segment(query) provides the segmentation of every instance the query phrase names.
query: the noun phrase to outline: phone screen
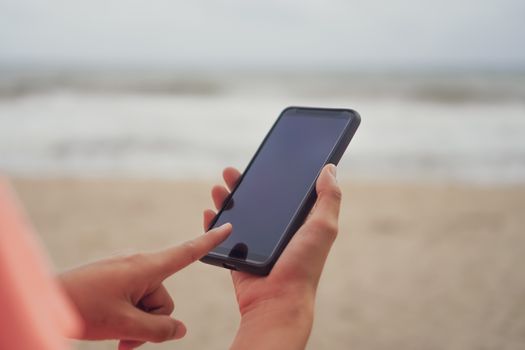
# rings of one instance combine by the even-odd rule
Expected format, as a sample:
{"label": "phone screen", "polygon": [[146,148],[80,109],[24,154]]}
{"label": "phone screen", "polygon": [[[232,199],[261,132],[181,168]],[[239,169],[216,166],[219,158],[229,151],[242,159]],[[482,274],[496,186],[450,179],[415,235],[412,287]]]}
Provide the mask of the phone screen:
{"label": "phone screen", "polygon": [[350,121],[348,114],[343,111],[332,112],[306,111],[298,109],[289,109],[279,118],[247,169],[240,183],[225,204],[213,226],[216,227],[228,222],[232,223],[233,230],[230,236],[219,246],[212,250],[212,254],[231,257],[253,262],[262,263],[270,257],[310,190],[315,184],[315,180],[330,156]]}

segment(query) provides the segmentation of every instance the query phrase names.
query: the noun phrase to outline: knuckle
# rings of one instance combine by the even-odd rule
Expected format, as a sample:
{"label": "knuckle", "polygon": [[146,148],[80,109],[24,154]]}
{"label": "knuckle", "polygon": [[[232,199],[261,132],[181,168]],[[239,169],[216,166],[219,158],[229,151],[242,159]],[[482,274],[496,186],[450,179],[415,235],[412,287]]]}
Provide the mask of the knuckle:
{"label": "knuckle", "polygon": [[337,235],[338,231],[338,225],[335,223],[327,223],[324,228],[324,231],[325,233],[334,237]]}
{"label": "knuckle", "polygon": [[155,327],[153,332],[151,336],[152,336],[152,341],[155,342],[162,342],[172,338],[172,337],[174,333],[174,328],[172,324],[168,322],[164,322],[163,324],[158,327]]}
{"label": "knuckle", "polygon": [[170,304],[166,306],[166,313],[167,315],[171,315],[173,312],[175,308],[175,306],[173,302],[170,303]]}
{"label": "knuckle", "polygon": [[315,230],[334,237],[334,239],[338,232],[338,226],[337,222],[336,222],[322,218],[318,219],[314,219],[312,223],[311,223]]}
{"label": "knuckle", "polygon": [[194,261],[198,260],[200,257],[198,254],[197,248],[196,244],[194,240],[191,240],[184,243],[183,242],[183,247],[189,260]]}
{"label": "knuckle", "polygon": [[137,322],[136,317],[132,314],[128,312],[123,312],[123,313],[116,315],[116,323],[120,325],[123,329],[128,331],[134,327],[136,326]]}
{"label": "knuckle", "polygon": [[165,305],[166,311],[168,315],[172,313],[174,310],[175,306],[173,301],[171,297],[169,297],[166,299],[166,303]]}
{"label": "knuckle", "polygon": [[334,186],[327,189],[322,190],[320,194],[320,196],[325,196],[333,200],[340,201],[341,201],[342,197],[342,193],[341,189],[337,186]]}
{"label": "knuckle", "polygon": [[151,335],[151,341],[157,343],[162,342],[167,339],[168,339],[167,332],[164,327],[157,327]]}
{"label": "knuckle", "polygon": [[124,257],[124,261],[129,264],[134,265],[139,265],[143,264],[146,259],[146,255],[143,253],[135,253]]}

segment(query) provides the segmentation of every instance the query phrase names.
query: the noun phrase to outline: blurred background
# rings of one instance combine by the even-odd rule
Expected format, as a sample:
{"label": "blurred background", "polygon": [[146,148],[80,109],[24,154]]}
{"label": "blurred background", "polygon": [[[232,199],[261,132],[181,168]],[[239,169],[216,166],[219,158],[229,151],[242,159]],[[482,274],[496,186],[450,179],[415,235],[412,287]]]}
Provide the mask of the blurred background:
{"label": "blurred background", "polygon": [[[362,124],[338,168],[344,195],[340,231],[319,290],[316,319],[309,349],[521,349],[525,344],[525,278],[522,273],[525,224],[525,64],[525,2],[517,0],[367,1],[244,1],[236,0],[152,1],[94,0],[87,2],[22,0],[0,0],[0,174],[10,176],[58,270],[116,253],[155,249],[184,240],[202,232],[201,211],[211,205],[208,194],[211,185],[220,181],[221,168],[230,165],[244,168],[280,111],[290,105],[355,108],[362,116]],[[187,322],[189,334],[177,344],[145,345],[149,349],[226,348],[235,334],[238,318],[228,272],[198,263],[167,281],[176,303],[175,316]],[[78,349],[114,349],[116,342],[77,342]]]}

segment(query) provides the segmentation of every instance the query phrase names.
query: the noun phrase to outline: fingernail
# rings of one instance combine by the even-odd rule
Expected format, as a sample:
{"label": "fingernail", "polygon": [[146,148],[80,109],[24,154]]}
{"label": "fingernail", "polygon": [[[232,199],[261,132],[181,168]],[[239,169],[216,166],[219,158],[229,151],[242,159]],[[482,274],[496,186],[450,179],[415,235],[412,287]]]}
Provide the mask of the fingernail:
{"label": "fingernail", "polygon": [[172,339],[179,339],[185,336],[187,332],[187,331],[186,327],[182,324],[181,324],[177,326],[176,325]]}
{"label": "fingernail", "polygon": [[231,225],[231,223],[225,223],[215,229],[219,231],[224,231],[228,229]]}
{"label": "fingernail", "polygon": [[329,170],[331,174],[332,174],[334,178],[335,177],[337,176],[337,168],[334,164],[330,164],[329,166]]}
{"label": "fingernail", "polygon": [[179,333],[178,335],[179,331],[178,333],[180,327],[177,325],[176,325],[173,330],[172,333],[171,339],[176,339],[180,338]]}

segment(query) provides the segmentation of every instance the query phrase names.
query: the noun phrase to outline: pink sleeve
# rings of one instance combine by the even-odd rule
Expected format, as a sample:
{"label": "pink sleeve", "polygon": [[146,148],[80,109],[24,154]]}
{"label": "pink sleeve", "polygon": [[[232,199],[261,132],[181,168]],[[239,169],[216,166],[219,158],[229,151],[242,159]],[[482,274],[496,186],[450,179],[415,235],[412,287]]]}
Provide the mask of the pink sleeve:
{"label": "pink sleeve", "polygon": [[6,179],[0,176],[0,349],[31,349],[54,350],[68,349],[69,345],[68,337],[74,337],[79,335],[81,331],[81,321],[64,292],[54,278],[42,248],[33,232],[31,227]]}

